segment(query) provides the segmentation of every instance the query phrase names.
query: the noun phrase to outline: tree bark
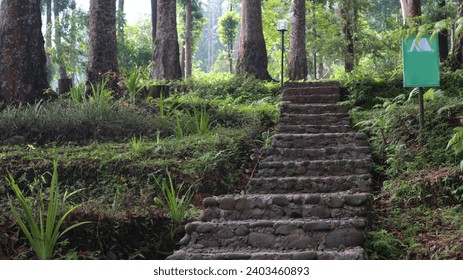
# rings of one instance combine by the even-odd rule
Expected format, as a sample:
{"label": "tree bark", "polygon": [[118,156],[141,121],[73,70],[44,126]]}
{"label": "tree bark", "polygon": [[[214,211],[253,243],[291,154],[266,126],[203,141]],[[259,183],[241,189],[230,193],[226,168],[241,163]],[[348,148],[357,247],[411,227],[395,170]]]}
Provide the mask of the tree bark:
{"label": "tree bark", "polygon": [[154,47],[154,42],[156,38],[157,24],[157,0],[151,0],[151,13],[152,31],[152,39],[153,45]]}
{"label": "tree bark", "polygon": [[124,40],[124,27],[125,23],[124,16],[124,0],[118,0],[117,22],[117,35],[119,39],[123,42]]}
{"label": "tree bark", "polygon": [[[448,29],[446,29],[441,32],[440,32],[438,36],[439,48],[439,52],[440,60],[443,61],[447,60],[449,53],[449,41],[448,36],[449,34]],[[440,15],[440,19],[444,19],[448,17],[447,16],[443,8],[447,5],[445,0],[439,0],[439,6],[441,9]]]}
{"label": "tree bark", "polygon": [[[46,0],[46,29],[45,48],[47,49],[51,49],[52,47],[52,33],[51,29],[52,27],[52,0]],[[46,65],[48,76],[48,81],[51,81],[52,77],[51,72],[52,64],[52,60],[50,54],[46,54],[47,63]]]}
{"label": "tree bark", "polygon": [[176,18],[176,0],[157,0],[157,28],[153,58],[154,65],[151,72],[152,78],[158,80],[174,80],[182,78],[181,71],[179,53],[179,48]]}
{"label": "tree bark", "polygon": [[185,9],[186,14],[185,21],[185,69],[184,73],[186,78],[191,77],[192,73],[192,5],[191,0],[186,0]]}
{"label": "tree bark", "polygon": [[2,0],[0,9],[0,101],[8,104],[24,102],[31,103],[36,101],[44,97],[44,91],[50,87],[47,80],[46,62],[46,58],[44,46],[44,39],[41,30],[42,26],[40,6],[40,0]]}
{"label": "tree bark", "polygon": [[349,15],[350,8],[350,0],[348,0],[340,5],[339,10],[339,15],[342,21],[343,26],[342,29],[343,34],[345,43],[345,62],[344,60],[345,68],[345,73],[349,73],[353,71],[355,66],[355,49],[353,32],[352,19]]}
{"label": "tree bark", "polygon": [[246,0],[242,0],[241,23],[241,29],[238,53],[237,70],[237,74],[250,74],[261,80],[272,80],[267,69],[268,65],[268,61],[266,47],[263,35],[262,22],[261,0],[250,1]]}
{"label": "tree bark", "polygon": [[306,5],[305,0],[292,0],[292,15],[291,22],[290,41],[289,60],[288,64],[289,80],[306,80],[308,73],[307,56],[305,44],[306,44]]}
{"label": "tree bark", "polygon": [[418,16],[421,16],[421,1],[419,0],[401,0],[402,13],[403,17],[403,24],[406,25],[411,23],[410,19]]}
{"label": "tree bark", "polygon": [[87,75],[87,82],[95,85],[101,83],[103,79],[107,79],[107,84],[112,90],[117,90],[117,76],[119,73],[117,58],[116,19],[116,0],[91,0],[90,3],[89,37]]}

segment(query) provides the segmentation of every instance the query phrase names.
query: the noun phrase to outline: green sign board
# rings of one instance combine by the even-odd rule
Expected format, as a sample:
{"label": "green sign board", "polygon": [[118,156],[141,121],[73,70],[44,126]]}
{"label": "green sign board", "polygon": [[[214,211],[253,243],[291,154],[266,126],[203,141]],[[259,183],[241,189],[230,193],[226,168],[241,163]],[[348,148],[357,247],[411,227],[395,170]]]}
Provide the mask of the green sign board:
{"label": "green sign board", "polygon": [[404,81],[404,87],[431,87],[440,86],[439,55],[437,38],[432,41],[430,39],[430,35],[426,35],[417,40],[416,41],[416,36],[412,36],[407,39],[403,38],[403,59]]}

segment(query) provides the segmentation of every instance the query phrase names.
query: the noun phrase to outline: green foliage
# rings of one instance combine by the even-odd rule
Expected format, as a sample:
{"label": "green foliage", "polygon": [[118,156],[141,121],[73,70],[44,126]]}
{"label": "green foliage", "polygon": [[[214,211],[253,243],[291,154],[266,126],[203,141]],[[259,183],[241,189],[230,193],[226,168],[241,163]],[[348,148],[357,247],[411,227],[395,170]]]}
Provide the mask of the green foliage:
{"label": "green foliage", "polygon": [[19,213],[17,208],[10,199],[10,206],[13,215],[30,244],[33,250],[39,259],[43,260],[52,258],[54,253],[56,243],[64,234],[77,227],[87,223],[85,222],[76,223],[61,231],[60,229],[65,219],[75,210],[81,206],[80,204],[64,210],[64,213],[58,221],[57,217],[67,199],[75,193],[65,194],[61,203],[61,196],[59,190],[58,183],[57,164],[55,160],[53,167],[53,174],[50,184],[48,200],[39,189],[38,196],[33,199],[38,201],[39,205],[38,209],[33,209],[30,199],[26,198],[10,173],[9,176],[10,187],[14,192],[20,204],[20,208],[22,209],[23,215]]}
{"label": "green foliage", "polygon": [[175,184],[173,180],[169,171],[167,169],[167,178],[169,179],[155,177],[156,187],[161,191],[163,198],[156,197],[154,200],[155,205],[161,206],[167,208],[170,219],[171,218],[174,225],[176,227],[180,225],[184,219],[190,206],[191,199],[195,193],[194,188],[191,187],[185,190],[184,187],[184,183],[179,184]]}
{"label": "green foliage", "polygon": [[144,140],[141,136],[138,138],[135,136],[134,136],[130,139],[130,143],[132,150],[136,153],[138,153],[142,151],[144,147]]}
{"label": "green foliage", "polygon": [[118,38],[118,60],[119,66],[122,72],[130,73],[134,69],[138,67],[143,68],[148,67],[151,61],[153,50],[153,45],[151,35],[151,23],[150,19],[141,19],[138,23],[131,25],[124,25],[124,38]]}
{"label": "green foliage", "polygon": [[193,132],[197,134],[203,135],[209,132],[211,124],[210,117],[210,116],[207,111],[205,106],[201,106],[199,110],[195,107],[193,107],[193,114],[190,114],[190,121],[191,121],[193,125],[192,126]]}
{"label": "green foliage", "polygon": [[129,95],[130,103],[135,104],[137,97],[142,90],[143,90],[145,86],[143,83],[143,76],[142,71],[144,71],[140,68],[132,68],[128,76],[125,81],[125,87],[127,88]]}
{"label": "green foliage", "polygon": [[369,231],[368,236],[369,241],[368,248],[369,258],[373,260],[397,260],[402,258],[403,242],[392,233],[384,229],[376,231]]}
{"label": "green foliage", "polygon": [[[196,51],[198,47],[198,42],[202,34],[202,27],[206,24],[206,20],[203,14],[201,7],[201,1],[197,0],[191,0],[192,14],[192,52]],[[180,41],[183,42],[185,41],[185,22],[186,14],[185,10],[186,0],[178,0],[181,4],[179,8],[180,10],[177,27]],[[181,43],[180,46],[184,45],[184,43]]]}
{"label": "green foliage", "polygon": [[[68,74],[78,76],[85,74],[86,61],[88,45],[88,19],[88,15],[84,10],[72,8],[67,9],[63,9],[60,13],[59,21],[55,23],[55,30],[59,33],[54,36],[54,47],[46,50],[50,55],[55,68],[62,65],[66,70]],[[57,78],[58,71],[54,69],[55,79]],[[47,32],[51,32],[51,26],[49,26]]]}
{"label": "green foliage", "polygon": [[239,20],[239,15],[235,12],[225,12],[219,19],[219,24],[218,33],[220,41],[223,45],[228,46],[232,46],[234,42],[238,32],[238,27],[240,19]]}
{"label": "green foliage", "polygon": [[278,84],[266,83],[249,76],[230,75],[216,74],[205,74],[204,76],[186,81],[186,85],[190,91],[202,98],[213,99],[223,99],[232,98],[235,104],[243,104],[258,101],[264,98],[273,97],[277,93],[279,88]]}
{"label": "green foliage", "polygon": [[[460,155],[463,151],[463,127],[457,127],[453,130],[455,130],[455,132],[451,139],[449,141],[446,148],[447,149],[451,148],[454,151],[455,155]],[[460,168],[463,172],[463,159],[460,163]]]}

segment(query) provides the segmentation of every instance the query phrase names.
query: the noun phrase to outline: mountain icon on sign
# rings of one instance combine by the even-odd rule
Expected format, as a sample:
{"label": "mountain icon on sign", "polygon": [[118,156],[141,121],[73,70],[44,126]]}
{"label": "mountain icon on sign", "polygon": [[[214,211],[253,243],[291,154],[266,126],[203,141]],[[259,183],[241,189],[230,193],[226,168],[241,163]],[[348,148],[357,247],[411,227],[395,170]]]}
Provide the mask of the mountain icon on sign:
{"label": "mountain icon on sign", "polygon": [[434,51],[431,46],[427,38],[421,38],[418,42],[417,44],[416,41],[413,42],[409,51],[410,52],[432,52]]}

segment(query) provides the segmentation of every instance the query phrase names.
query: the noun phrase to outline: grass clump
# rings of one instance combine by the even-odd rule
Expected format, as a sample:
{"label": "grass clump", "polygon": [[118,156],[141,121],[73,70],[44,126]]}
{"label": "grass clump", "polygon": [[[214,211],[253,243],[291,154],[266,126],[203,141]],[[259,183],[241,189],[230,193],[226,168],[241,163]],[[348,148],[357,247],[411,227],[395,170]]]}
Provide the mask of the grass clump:
{"label": "grass clump", "polygon": [[[19,203],[23,216],[19,211],[10,198],[10,207],[13,215],[37,257],[42,260],[51,259],[54,253],[56,243],[62,236],[71,230],[86,223],[82,222],[76,223],[61,231],[61,227],[67,216],[82,205],[77,205],[64,210],[65,213],[58,220],[58,215],[67,199],[76,192],[61,197],[58,185],[57,162],[53,163],[53,172],[50,185],[48,199],[45,198],[42,190],[39,190],[37,198],[26,198],[10,173],[9,176],[10,187],[14,192]],[[34,201],[38,202],[38,209],[33,210],[33,205]]]}

